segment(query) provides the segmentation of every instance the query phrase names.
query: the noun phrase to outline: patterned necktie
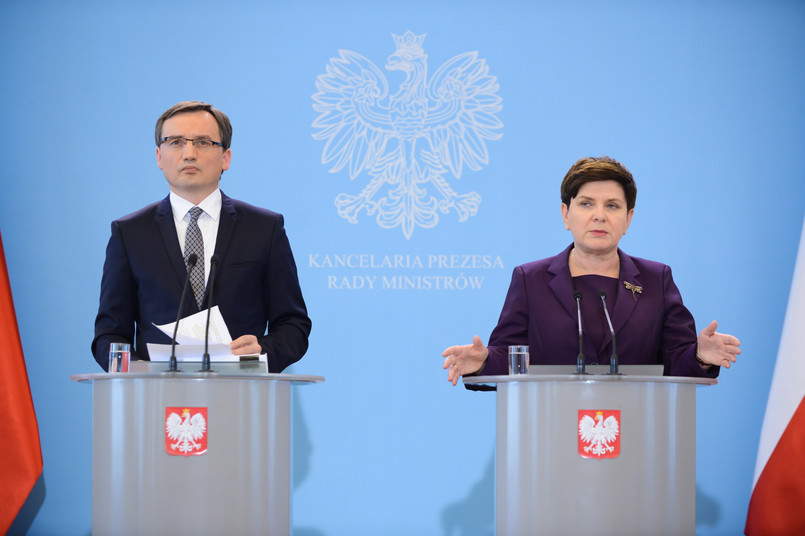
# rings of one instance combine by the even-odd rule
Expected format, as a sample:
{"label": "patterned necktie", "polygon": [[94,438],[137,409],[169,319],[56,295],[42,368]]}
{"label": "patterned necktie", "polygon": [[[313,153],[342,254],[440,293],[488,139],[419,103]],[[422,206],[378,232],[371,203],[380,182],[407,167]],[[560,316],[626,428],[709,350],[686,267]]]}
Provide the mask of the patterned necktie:
{"label": "patterned necktie", "polygon": [[199,308],[203,307],[202,306],[205,288],[204,249],[203,240],[200,229],[198,225],[198,218],[204,211],[196,205],[189,212],[191,218],[187,229],[185,243],[185,264],[190,255],[195,253],[197,256],[197,262],[195,266],[190,269],[190,282]]}

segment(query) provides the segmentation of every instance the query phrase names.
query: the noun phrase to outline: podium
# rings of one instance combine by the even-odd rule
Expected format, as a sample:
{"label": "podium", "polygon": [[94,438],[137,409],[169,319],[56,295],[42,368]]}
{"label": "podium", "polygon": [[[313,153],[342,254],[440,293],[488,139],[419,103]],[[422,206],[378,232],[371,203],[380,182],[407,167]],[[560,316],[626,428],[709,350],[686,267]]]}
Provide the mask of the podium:
{"label": "podium", "polygon": [[[715,379],[662,376],[542,374],[464,377],[465,384],[497,384],[496,489],[496,534],[500,536],[535,535],[695,535],[695,515],[696,387],[715,383]],[[580,438],[581,415],[593,412],[592,422],[604,422],[595,418],[599,410],[602,418],[609,413],[619,414],[617,455],[605,448],[606,454],[601,457],[592,456],[581,447],[591,446]]]}
{"label": "podium", "polygon": [[[195,535],[217,534],[238,535],[287,535],[291,533],[291,384],[322,382],[323,377],[285,374],[258,373],[244,374],[235,371],[216,373],[108,373],[73,375],[72,380],[93,384],[92,535],[142,535],[146,534]],[[199,411],[204,408],[206,451],[186,446],[184,452],[168,453],[170,442],[166,429],[168,416],[175,412],[178,419],[186,408],[187,416]],[[195,370],[199,364],[184,363],[182,368]]]}

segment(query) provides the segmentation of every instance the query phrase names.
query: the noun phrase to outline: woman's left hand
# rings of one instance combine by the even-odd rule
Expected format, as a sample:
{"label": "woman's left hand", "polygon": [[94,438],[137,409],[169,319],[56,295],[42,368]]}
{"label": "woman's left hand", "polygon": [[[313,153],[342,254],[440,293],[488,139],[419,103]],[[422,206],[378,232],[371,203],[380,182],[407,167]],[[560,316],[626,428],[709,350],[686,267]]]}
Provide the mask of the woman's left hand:
{"label": "woman's left hand", "polygon": [[708,364],[730,368],[732,363],[736,363],[737,355],[741,353],[739,339],[731,335],[716,332],[717,326],[717,321],[713,321],[710,325],[703,329],[699,335],[697,341],[698,346],[697,355],[700,360]]}

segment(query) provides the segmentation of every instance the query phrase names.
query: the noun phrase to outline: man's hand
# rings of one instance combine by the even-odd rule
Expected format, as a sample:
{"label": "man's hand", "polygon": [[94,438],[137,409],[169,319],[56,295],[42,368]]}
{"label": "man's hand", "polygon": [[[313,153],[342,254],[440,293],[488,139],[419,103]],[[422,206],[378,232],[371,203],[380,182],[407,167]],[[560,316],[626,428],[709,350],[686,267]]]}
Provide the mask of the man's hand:
{"label": "man's hand", "polygon": [[255,335],[245,335],[236,339],[230,343],[230,348],[233,355],[258,355],[262,353],[262,350]]}

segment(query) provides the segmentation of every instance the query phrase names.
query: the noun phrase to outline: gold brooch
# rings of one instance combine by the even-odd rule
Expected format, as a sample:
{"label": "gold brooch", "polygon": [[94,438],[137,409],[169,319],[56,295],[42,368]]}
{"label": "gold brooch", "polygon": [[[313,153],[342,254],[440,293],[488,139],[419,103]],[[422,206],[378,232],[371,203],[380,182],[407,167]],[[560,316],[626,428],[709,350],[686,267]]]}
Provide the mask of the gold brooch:
{"label": "gold brooch", "polygon": [[640,286],[635,285],[626,281],[624,281],[624,286],[625,284],[626,289],[631,290],[633,295],[634,300],[637,301],[637,298],[636,293],[638,293],[642,294],[643,288]]}

